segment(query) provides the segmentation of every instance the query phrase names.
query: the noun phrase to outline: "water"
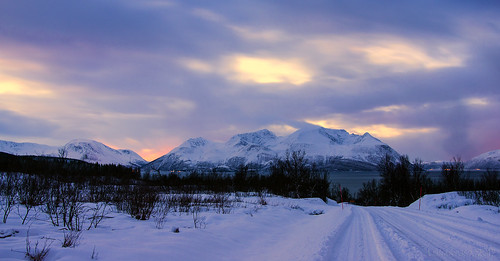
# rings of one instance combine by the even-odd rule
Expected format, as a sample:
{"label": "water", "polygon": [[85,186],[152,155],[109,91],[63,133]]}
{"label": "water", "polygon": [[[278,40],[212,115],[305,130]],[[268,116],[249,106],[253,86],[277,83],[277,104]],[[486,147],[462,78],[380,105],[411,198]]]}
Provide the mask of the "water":
{"label": "water", "polygon": [[[331,183],[340,184],[343,188],[347,188],[352,195],[357,192],[363,187],[363,183],[369,182],[374,179],[380,182],[381,178],[379,171],[333,171],[328,173],[328,178]],[[461,178],[479,180],[484,171],[466,171]],[[428,171],[426,172],[429,178],[434,182],[439,182],[442,178],[440,169],[435,171]],[[176,174],[182,177],[189,175],[189,172],[177,172]],[[234,172],[225,172],[224,175],[234,175]],[[172,172],[162,172],[162,174],[167,175]]]}
{"label": "water", "polygon": [[379,172],[375,171],[335,171],[337,172],[332,172],[328,174],[329,181],[333,183],[340,184],[343,188],[347,188],[351,194],[353,194],[361,189],[364,183],[368,182],[374,179],[378,181],[382,179],[381,178]]}
{"label": "water", "polygon": [[[347,188],[352,195],[357,192],[363,187],[363,183],[369,182],[374,179],[378,181],[382,180],[378,171],[336,171],[328,174],[329,182],[340,184],[343,188]],[[484,171],[466,171],[461,178],[479,180]],[[441,171],[429,171],[426,172],[428,176],[433,182],[437,182],[441,181]]]}

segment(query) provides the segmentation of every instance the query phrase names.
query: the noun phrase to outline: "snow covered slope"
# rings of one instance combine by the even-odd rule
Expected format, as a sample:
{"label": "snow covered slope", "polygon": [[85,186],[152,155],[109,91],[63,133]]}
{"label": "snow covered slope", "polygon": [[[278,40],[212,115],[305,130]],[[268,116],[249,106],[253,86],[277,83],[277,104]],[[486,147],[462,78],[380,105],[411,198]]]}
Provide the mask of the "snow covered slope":
{"label": "snow covered slope", "polygon": [[240,134],[234,136],[224,143],[212,142],[202,138],[189,139],[178,147],[144,167],[145,171],[158,170],[184,170],[206,168],[219,168],[234,169],[243,164],[254,164],[266,166],[276,157],[283,157],[287,151],[304,151],[309,160],[321,166],[334,169],[373,169],[383,155],[387,153],[394,158],[398,157],[398,153],[386,144],[366,133],[362,135],[349,134],[344,130],[329,129],[318,126],[314,126],[299,130],[286,137],[278,137],[270,131],[265,129],[255,132]]}
{"label": "snow covered slope", "polygon": [[465,164],[465,168],[468,169],[500,169],[500,150],[496,150],[488,152],[487,152],[473,158]]}
{"label": "snow covered slope", "polygon": [[117,164],[127,166],[141,166],[147,163],[145,160],[136,153],[130,150],[116,150],[96,141],[79,139],[81,140],[74,140],[61,147],[51,146],[33,143],[19,143],[7,141],[0,141],[0,151],[3,152],[16,155],[33,155],[40,156],[63,157],[82,160],[93,163],[97,162],[101,164]]}
{"label": "snow covered slope", "polygon": [[[63,248],[61,242],[68,231],[52,226],[47,215],[41,211],[30,211],[29,224],[22,225],[21,215],[11,214],[6,224],[0,225],[0,260],[25,260],[26,242],[30,241],[32,248],[38,241],[40,249],[45,243],[52,243],[46,260],[85,260],[96,259],[101,261],[114,260],[268,260],[318,260],[500,260],[500,215],[498,207],[471,205],[455,193],[427,195],[422,199],[422,207],[420,211],[413,205],[407,208],[387,207],[362,207],[346,204],[341,205],[331,201],[327,204],[316,198],[298,199],[283,198],[270,195],[265,196],[266,205],[260,205],[258,196],[235,198],[231,196],[230,214],[220,214],[211,206],[204,207],[199,213],[199,220],[203,221],[203,228],[194,228],[193,216],[181,212],[171,211],[165,221],[163,229],[157,228],[155,219],[137,221],[126,213],[115,211],[115,207],[109,207],[105,217],[97,228],[82,230],[77,246]],[[85,203],[89,212],[96,203]],[[25,213],[25,206],[20,206],[18,212]],[[454,208],[441,207],[443,203]]]}
{"label": "snow covered slope", "polygon": [[46,156],[50,156],[54,157],[58,156],[58,147],[39,144],[33,143],[19,143],[7,141],[0,140],[0,151],[3,152],[15,155],[27,155]]}
{"label": "snow covered slope", "polygon": [[90,140],[73,140],[62,147],[66,152],[68,158],[72,158],[79,159],[92,163],[97,162],[101,164],[117,164],[127,166],[139,166],[143,165],[147,162],[141,157],[136,153],[130,150],[116,150],[96,141]]}

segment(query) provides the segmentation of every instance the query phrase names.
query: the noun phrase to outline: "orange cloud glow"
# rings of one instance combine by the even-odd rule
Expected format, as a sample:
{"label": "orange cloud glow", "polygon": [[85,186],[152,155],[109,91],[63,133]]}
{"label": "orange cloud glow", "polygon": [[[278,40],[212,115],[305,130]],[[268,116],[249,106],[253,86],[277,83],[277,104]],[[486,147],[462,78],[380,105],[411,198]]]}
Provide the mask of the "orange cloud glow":
{"label": "orange cloud glow", "polygon": [[227,59],[227,66],[229,67],[230,75],[229,75],[231,79],[241,82],[252,82],[264,84],[269,83],[289,83],[295,85],[301,85],[312,80],[312,73],[303,65],[299,61],[293,60],[284,60],[272,58],[254,57],[243,55],[236,55]]}
{"label": "orange cloud glow", "polygon": [[347,123],[340,123],[336,120],[304,120],[308,123],[314,124],[328,128],[341,129],[345,129],[349,132],[357,134],[362,134],[367,132],[374,136],[378,138],[393,138],[401,136],[419,133],[427,133],[437,131],[437,128],[403,128],[391,127],[387,125],[383,124],[378,124],[361,126],[351,125]]}
{"label": "orange cloud glow", "polygon": [[378,65],[393,66],[396,70],[401,71],[408,69],[416,69],[420,68],[429,69],[437,69],[449,67],[455,67],[462,66],[463,64],[462,58],[453,53],[449,50],[445,48],[437,48],[439,51],[439,55],[431,55],[423,48],[408,43],[402,42],[384,42],[377,44],[353,48],[355,50],[365,54],[366,58],[370,63]]}

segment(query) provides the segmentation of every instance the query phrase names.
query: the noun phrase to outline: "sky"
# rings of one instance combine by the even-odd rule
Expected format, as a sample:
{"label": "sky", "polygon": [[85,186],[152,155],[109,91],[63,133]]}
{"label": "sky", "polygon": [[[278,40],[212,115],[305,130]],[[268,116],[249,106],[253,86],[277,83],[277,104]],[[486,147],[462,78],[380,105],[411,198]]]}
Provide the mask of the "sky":
{"label": "sky", "polygon": [[144,0],[28,1],[0,0],[0,139],[61,146],[75,138],[94,139],[114,148],[133,149],[148,161],[162,156],[189,138],[200,137],[215,141],[225,141],[235,134],[268,129],[281,136],[311,124],[362,134],[368,132],[403,154],[426,161],[447,160],[459,155],[464,160],[488,151],[500,149],[500,3],[493,1],[178,1]]}

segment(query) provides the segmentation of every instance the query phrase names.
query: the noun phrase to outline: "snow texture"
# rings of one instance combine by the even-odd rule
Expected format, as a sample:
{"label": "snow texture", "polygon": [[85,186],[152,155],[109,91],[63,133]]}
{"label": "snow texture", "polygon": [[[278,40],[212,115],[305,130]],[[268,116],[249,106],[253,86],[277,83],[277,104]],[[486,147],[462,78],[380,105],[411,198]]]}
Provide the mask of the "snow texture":
{"label": "snow texture", "polygon": [[498,150],[490,151],[482,154],[473,158],[464,165],[468,169],[500,169],[500,149]]}
{"label": "snow texture", "polygon": [[[0,239],[0,257],[4,260],[26,260],[24,255],[27,233],[32,242],[49,240],[53,242],[46,260],[89,260],[94,253],[98,260],[500,260],[500,215],[497,207],[471,205],[469,201],[455,193],[436,194],[422,197],[421,210],[418,210],[418,201],[406,208],[388,207],[362,207],[329,201],[327,205],[319,199],[293,199],[271,196],[266,197],[267,205],[260,205],[258,197],[243,197],[233,208],[230,214],[218,214],[211,210],[201,210],[200,215],[206,225],[201,229],[194,228],[192,216],[184,213],[170,213],[163,229],[156,229],[153,220],[138,221],[125,214],[111,211],[97,228],[84,231],[78,245],[72,248],[61,248],[64,231],[51,225],[42,213],[32,217],[29,225],[22,225],[19,217],[13,213],[6,224],[0,224],[0,234],[10,236]],[[178,228],[179,233],[172,232]]]}
{"label": "snow texture", "polygon": [[363,135],[350,134],[344,130],[329,129],[317,126],[313,126],[296,131],[288,136],[280,137],[266,129],[255,132],[240,134],[234,136],[224,143],[213,142],[202,138],[190,139],[163,156],[147,165],[144,169],[163,170],[179,170],[197,168],[204,166],[233,169],[243,164],[250,164],[267,165],[274,159],[278,157],[284,157],[286,152],[304,151],[308,159],[316,163],[334,165],[335,162],[349,161],[374,168],[381,158],[387,153],[396,160],[399,154],[389,146],[367,133]]}
{"label": "snow texture", "polygon": [[[19,143],[7,141],[0,141],[0,151],[3,152],[15,155],[24,155],[43,156],[58,157],[63,156],[67,158],[82,160],[92,163],[109,164],[115,164],[127,166],[132,166],[137,167],[148,163],[136,153],[130,150],[116,150],[96,141],[81,139],[77,139],[69,142],[61,147],[51,146],[32,143]],[[63,150],[65,155],[60,155]]]}

